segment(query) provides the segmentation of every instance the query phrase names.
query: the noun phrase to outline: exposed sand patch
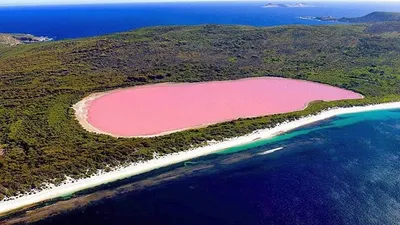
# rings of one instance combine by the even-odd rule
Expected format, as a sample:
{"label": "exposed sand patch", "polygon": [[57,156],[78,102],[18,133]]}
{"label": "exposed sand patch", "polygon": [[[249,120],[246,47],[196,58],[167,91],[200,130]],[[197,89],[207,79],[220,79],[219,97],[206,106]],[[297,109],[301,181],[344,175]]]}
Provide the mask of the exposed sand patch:
{"label": "exposed sand patch", "polygon": [[5,153],[5,148],[4,150],[5,146],[5,145],[0,144],[0,156],[3,156]]}

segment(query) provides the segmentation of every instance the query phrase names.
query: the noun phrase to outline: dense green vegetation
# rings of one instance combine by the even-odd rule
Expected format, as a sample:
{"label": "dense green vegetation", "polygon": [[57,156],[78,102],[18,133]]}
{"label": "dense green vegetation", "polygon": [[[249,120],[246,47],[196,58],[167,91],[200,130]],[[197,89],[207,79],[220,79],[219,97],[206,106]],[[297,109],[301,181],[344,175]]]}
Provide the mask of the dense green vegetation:
{"label": "dense green vegetation", "polygon": [[[248,133],[256,129],[265,128],[288,119],[293,119],[334,106],[346,106],[400,100],[400,38],[399,33],[371,32],[371,25],[309,26],[288,26],[269,28],[259,28],[239,26],[221,26],[208,25],[188,27],[158,27],[94,38],[13,46],[0,46],[0,198],[42,186],[43,182],[60,182],[67,176],[77,177],[87,176],[99,169],[105,169],[124,163],[151,158],[154,151],[164,154],[188,149],[192,145],[202,145],[207,140],[216,140]],[[150,139],[118,139],[103,135],[96,135],[85,131],[74,118],[72,105],[90,93],[123,87],[161,82],[191,82],[236,79],[254,76],[278,76],[310,80],[358,91],[367,97],[363,100],[341,101],[332,103],[318,102],[301,112],[251,119],[242,119],[197,130],[193,130]]]}
{"label": "dense green vegetation", "polygon": [[394,22],[392,21],[400,22],[400,13],[396,12],[374,12],[365,16],[353,18],[342,18],[338,20],[341,22],[360,23],[366,23],[385,22]]}

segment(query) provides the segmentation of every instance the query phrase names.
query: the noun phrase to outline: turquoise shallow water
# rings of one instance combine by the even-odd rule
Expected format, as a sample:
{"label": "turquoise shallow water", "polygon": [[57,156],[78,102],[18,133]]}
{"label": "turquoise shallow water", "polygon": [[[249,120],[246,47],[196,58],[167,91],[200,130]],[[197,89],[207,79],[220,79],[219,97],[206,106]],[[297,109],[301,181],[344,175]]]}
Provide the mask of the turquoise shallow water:
{"label": "turquoise shallow water", "polygon": [[287,140],[298,136],[307,134],[316,131],[324,129],[334,128],[338,128],[362,122],[374,120],[379,120],[381,121],[400,118],[400,113],[396,110],[388,110],[386,111],[372,111],[359,113],[349,114],[345,114],[337,116],[333,119],[329,120],[330,122],[326,123],[326,121],[319,122],[318,124],[321,124],[321,126],[315,126],[315,124],[297,129],[293,131],[277,136],[271,139],[261,140],[256,141],[252,143],[223,150],[216,154],[231,154],[237,152],[243,151],[257,147],[275,143],[281,141]]}
{"label": "turquoise shallow water", "polygon": [[[249,145],[228,149],[219,153],[203,157],[168,168],[142,180],[131,180],[136,186],[156,180],[157,182],[145,188],[134,188],[128,193],[121,194],[60,215],[40,221],[37,224],[156,224],[170,225],[181,224],[244,224],[248,225],[271,224],[307,224],[348,225],[398,224],[400,220],[400,143],[400,110],[387,110],[343,115],[287,133],[269,140],[261,140]],[[283,150],[265,155],[259,153],[283,146]]]}

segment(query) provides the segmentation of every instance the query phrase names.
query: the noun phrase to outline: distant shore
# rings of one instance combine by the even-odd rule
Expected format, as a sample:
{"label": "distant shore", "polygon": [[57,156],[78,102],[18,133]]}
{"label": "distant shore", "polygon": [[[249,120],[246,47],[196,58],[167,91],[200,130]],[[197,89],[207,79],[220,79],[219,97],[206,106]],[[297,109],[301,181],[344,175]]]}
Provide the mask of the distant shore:
{"label": "distant shore", "polygon": [[49,184],[47,189],[39,191],[33,190],[31,193],[15,197],[8,198],[0,202],[0,215],[4,215],[9,212],[28,206],[33,205],[48,200],[67,195],[83,190],[122,179],[137,175],[170,165],[183,162],[187,160],[210,154],[232,147],[248,144],[257,140],[268,139],[278,135],[306,125],[327,119],[338,115],[355,113],[378,110],[400,109],[400,102],[393,102],[373,105],[343,108],[335,108],[323,111],[315,115],[304,117],[294,121],[288,121],[280,124],[270,129],[258,130],[248,135],[232,138],[219,142],[210,142],[204,146],[191,149],[187,151],[170,154],[160,157],[155,156],[152,160],[134,163],[126,167],[119,167],[110,172],[99,171],[97,174],[89,178],[75,180],[70,178],[59,186]]}

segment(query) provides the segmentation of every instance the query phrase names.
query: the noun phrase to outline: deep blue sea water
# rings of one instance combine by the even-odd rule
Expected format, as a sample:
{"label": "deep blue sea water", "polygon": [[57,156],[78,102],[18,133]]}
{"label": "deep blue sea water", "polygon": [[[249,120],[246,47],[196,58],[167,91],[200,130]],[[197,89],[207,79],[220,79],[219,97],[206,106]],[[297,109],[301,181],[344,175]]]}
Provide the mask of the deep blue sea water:
{"label": "deep blue sea water", "polygon": [[[173,225],[180,224],[200,225],[243,224],[249,225],[286,224],[360,225],[379,224],[400,224],[400,110],[392,110],[343,115],[336,118],[296,130],[271,140],[262,140],[257,143],[200,158],[163,172],[170,173],[181,170],[187,170],[183,175],[175,172],[175,178],[163,181],[151,186],[113,197],[67,213],[42,221],[38,224],[76,225],[97,224]],[[276,147],[284,147],[281,151],[266,155],[259,154]]]}
{"label": "deep blue sea water", "polygon": [[326,24],[333,24],[329,22],[322,22],[298,19],[302,16],[320,16],[351,17],[362,16],[374,11],[400,11],[400,3],[377,3],[373,4],[339,3],[315,3],[315,8],[261,8],[268,2],[247,2],[242,3],[168,3],[124,4],[102,5],[58,6],[23,7],[0,7],[0,32],[7,33],[28,33],[40,36],[46,36],[57,39],[75,38],[99,35],[130,30],[148,26],[165,25],[223,24],[236,24],[258,26],[271,26],[291,24],[307,24],[311,25]]}

